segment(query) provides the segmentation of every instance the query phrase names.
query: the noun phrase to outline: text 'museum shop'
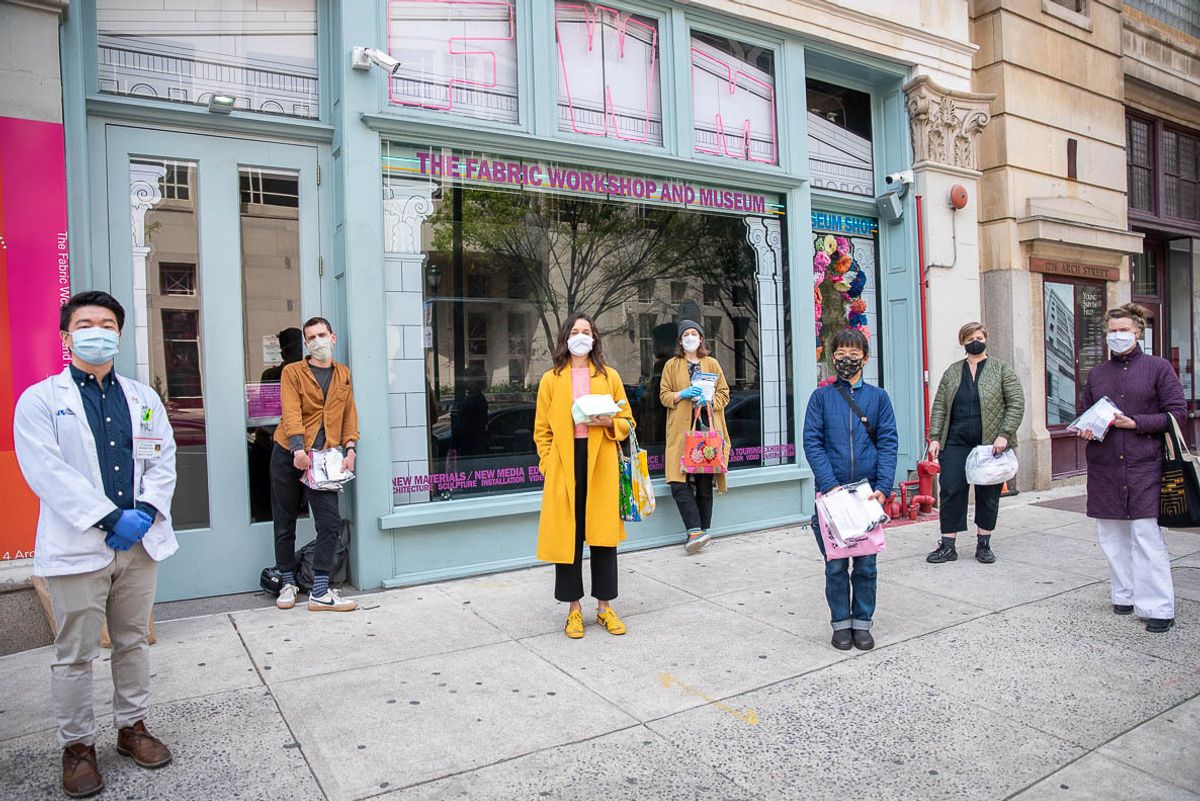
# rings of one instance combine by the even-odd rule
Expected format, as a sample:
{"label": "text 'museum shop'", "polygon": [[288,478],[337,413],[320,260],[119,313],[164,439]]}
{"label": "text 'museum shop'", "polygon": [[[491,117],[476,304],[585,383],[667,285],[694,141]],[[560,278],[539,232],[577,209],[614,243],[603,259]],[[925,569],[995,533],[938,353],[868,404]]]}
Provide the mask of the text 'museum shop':
{"label": "text 'museum shop'", "polygon": [[[715,507],[714,535],[800,523],[812,512],[813,486],[797,441],[809,393],[832,372],[827,344],[843,327],[862,329],[872,349],[866,378],[891,392],[899,422],[901,478],[920,458],[923,414],[914,193],[899,194],[892,219],[882,218],[875,199],[889,191],[884,175],[913,168],[905,87],[914,66],[861,54],[850,41],[824,41],[669,1],[625,3],[382,0],[359,4],[291,0],[188,20],[117,0],[95,0],[62,24],[88,55],[76,76],[64,75],[68,165],[90,176],[85,194],[68,187],[72,227],[91,232],[87,258],[76,256],[76,286],[109,289],[132,311],[118,365],[162,394],[180,446],[174,516],[182,551],[161,567],[160,600],[250,590],[273,559],[268,470],[281,367],[304,356],[297,328],[309,315],[327,316],[337,332],[336,358],[351,366],[362,435],[357,472],[342,512],[351,522],[351,578],[356,587],[395,586],[532,565],[541,485],[533,433],[538,380],[549,367],[558,324],[574,310],[595,318],[607,363],[619,372],[662,500],[666,411],[658,398],[663,365],[676,353],[678,320],[697,320],[729,383],[730,493]],[[682,541],[680,523],[666,506],[647,521],[628,525],[627,549]],[[400,62],[384,69],[350,55],[365,45]]]}

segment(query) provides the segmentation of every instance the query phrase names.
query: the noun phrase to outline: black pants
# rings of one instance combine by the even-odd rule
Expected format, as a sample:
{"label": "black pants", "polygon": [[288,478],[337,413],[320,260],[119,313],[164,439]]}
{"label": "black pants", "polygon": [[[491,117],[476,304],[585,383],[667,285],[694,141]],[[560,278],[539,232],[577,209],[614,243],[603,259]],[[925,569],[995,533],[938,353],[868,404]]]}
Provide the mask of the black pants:
{"label": "black pants", "polygon": [[690,531],[698,529],[706,531],[711,527],[715,474],[693,474],[690,481],[678,482],[670,482],[670,488],[684,526]]}
{"label": "black pants", "polygon": [[337,491],[312,491],[300,482],[303,472],[294,468],[292,455],[276,443],[271,454],[270,472],[271,478],[271,500],[277,569],[283,572],[294,572],[297,566],[295,553],[296,523],[303,502],[306,498],[316,526],[316,549],[314,557],[314,571],[332,571],[336,545],[341,525]]}
{"label": "black pants", "polygon": [[[948,444],[939,454],[939,462],[941,466],[940,483],[940,526],[943,536],[967,530],[967,510],[970,485],[966,482],[965,465],[968,454],[976,446]],[[986,531],[992,531],[996,528],[1000,496],[1004,485],[984,485],[975,487],[975,512],[974,521],[977,527]]]}
{"label": "black pants", "polygon": [[[584,595],[582,572],[582,555],[585,542],[587,489],[587,439],[576,439],[574,446],[574,467],[576,486],[575,509],[575,552],[573,564],[556,564],[555,589],[555,598],[562,602],[578,602]],[[611,601],[617,597],[618,574],[617,567],[617,549],[613,547],[590,546],[590,557],[593,597],[601,601]]]}

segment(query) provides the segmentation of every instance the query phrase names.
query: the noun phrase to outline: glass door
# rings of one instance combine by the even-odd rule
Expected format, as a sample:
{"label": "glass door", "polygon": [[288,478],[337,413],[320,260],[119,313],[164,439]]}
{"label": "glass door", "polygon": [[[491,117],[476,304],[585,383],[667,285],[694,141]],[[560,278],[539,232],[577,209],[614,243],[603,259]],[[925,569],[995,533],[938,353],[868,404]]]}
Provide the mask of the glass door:
{"label": "glass door", "polygon": [[[285,363],[301,359],[300,324],[321,310],[316,147],[108,126],[106,132],[109,208],[110,286],[129,311],[119,369],[154,387],[164,401],[176,436],[178,483],[171,512],[181,551],[160,566],[159,600],[215,595],[255,589],[261,568],[274,563],[268,468],[273,433],[279,418],[279,377]],[[301,543],[313,533],[306,519],[299,532]]]}

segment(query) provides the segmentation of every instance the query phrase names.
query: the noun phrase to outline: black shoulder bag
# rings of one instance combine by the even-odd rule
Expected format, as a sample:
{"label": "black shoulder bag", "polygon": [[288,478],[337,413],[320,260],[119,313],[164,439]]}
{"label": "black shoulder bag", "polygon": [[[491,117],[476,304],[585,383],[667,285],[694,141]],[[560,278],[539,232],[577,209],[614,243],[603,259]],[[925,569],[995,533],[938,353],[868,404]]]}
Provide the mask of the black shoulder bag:
{"label": "black shoulder bag", "polygon": [[853,399],[851,393],[839,382],[834,385],[839,393],[844,399],[851,409],[854,414],[858,418],[865,429],[872,444],[876,446],[876,433],[874,427],[869,423],[868,418]]}

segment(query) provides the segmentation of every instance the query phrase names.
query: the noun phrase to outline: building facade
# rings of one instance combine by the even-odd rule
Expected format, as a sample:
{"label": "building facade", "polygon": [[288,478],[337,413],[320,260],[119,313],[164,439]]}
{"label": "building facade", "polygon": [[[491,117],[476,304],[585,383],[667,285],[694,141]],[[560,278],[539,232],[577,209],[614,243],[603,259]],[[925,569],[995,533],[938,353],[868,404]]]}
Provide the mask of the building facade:
{"label": "building facade", "polygon": [[[672,543],[682,535],[662,477],[663,413],[656,386],[681,318],[700,320],[732,387],[730,492],[717,503],[717,534],[799,522],[811,514],[813,487],[798,441],[808,395],[830,372],[826,342],[846,325],[864,330],[873,345],[869,376],[893,393],[901,435],[901,472],[912,470],[923,451],[927,395],[923,367],[940,373],[957,348],[933,336],[924,361],[922,306],[956,326],[980,315],[976,203],[980,133],[988,123],[991,95],[973,93],[968,4],[963,0],[924,0],[875,16],[875,3],[794,3],[762,9],[729,2],[479,2],[247,0],[187,11],[147,0],[88,0],[57,9],[73,287],[110,290],[131,310],[118,367],[153,385],[164,397],[181,448],[174,516],[182,550],[161,568],[161,599],[251,590],[273,555],[266,471],[282,364],[302,358],[297,327],[309,315],[327,316],[338,333],[338,358],[351,364],[363,433],[356,480],[344,500],[352,526],[351,577],[358,587],[394,586],[532,564],[541,486],[531,434],[534,402],[560,320],[576,309],[595,316],[609,364],[622,376],[664,505],[649,521],[628,526],[630,548]],[[972,202],[952,213],[943,201],[953,184],[963,184]],[[926,264],[954,265],[925,285]]]}
{"label": "building facade", "polygon": [[1141,346],[1171,360],[1180,375],[1193,412],[1190,435],[1194,442],[1196,393],[1194,369],[1197,205],[1196,128],[1200,45],[1195,4],[1154,0],[1124,3],[1113,0],[978,0],[971,5],[977,87],[997,94],[993,120],[982,137],[981,271],[984,319],[993,333],[992,350],[1030,377],[1028,412],[1020,434],[1022,465],[1018,486],[1042,488],[1086,473],[1083,443],[1065,429],[1076,415],[1076,400],[1092,366],[1106,357],[1103,316],[1106,307],[1136,299],[1150,308],[1153,318]]}

